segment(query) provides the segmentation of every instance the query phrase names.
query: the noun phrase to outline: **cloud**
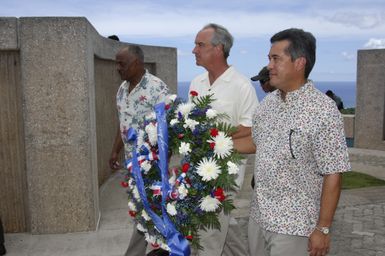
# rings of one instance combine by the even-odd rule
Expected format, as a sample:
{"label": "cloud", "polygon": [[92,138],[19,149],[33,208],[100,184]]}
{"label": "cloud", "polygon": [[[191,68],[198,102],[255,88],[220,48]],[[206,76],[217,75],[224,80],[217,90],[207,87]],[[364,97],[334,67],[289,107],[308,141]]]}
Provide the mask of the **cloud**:
{"label": "cloud", "polygon": [[353,11],[339,11],[335,13],[330,17],[330,21],[348,26],[349,27],[355,27],[361,29],[372,29],[383,26],[385,19],[385,12],[358,10]]}
{"label": "cloud", "polygon": [[345,52],[341,52],[341,55],[344,60],[348,61],[355,60],[355,54],[351,54],[347,52],[343,51]]}
{"label": "cloud", "polygon": [[372,38],[363,46],[367,49],[380,49],[385,48],[385,37],[384,39],[380,39]]}
{"label": "cloud", "polygon": [[232,32],[236,38],[240,37],[244,38],[269,37],[276,32],[291,27],[298,27],[310,31],[317,37],[347,37],[351,36],[365,38],[380,36],[385,34],[385,10],[378,0],[351,0],[348,6],[340,0],[333,1],[329,0],[312,2],[297,0],[290,1],[278,0],[272,0],[267,4],[252,0],[245,0],[241,1],[227,0],[219,5],[215,2],[203,0],[186,1],[174,0],[141,1],[121,0],[102,1],[98,0],[91,1],[87,0],[81,1],[69,0],[65,1],[59,0],[53,1],[45,0],[33,1],[27,0],[2,0],[2,7],[0,11],[0,16],[84,16],[92,23],[100,34],[108,35],[113,34],[129,38],[136,37],[168,38],[179,37],[193,37],[201,27],[210,22],[222,24]]}

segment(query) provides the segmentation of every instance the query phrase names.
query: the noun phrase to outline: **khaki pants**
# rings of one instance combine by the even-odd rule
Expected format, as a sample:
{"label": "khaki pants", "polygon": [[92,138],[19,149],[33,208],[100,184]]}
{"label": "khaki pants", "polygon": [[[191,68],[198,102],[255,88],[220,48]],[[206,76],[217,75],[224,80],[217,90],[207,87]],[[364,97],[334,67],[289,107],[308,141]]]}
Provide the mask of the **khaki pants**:
{"label": "khaki pants", "polygon": [[290,256],[308,256],[309,254],[307,250],[308,246],[308,237],[297,236],[291,235],[285,235],[267,231],[261,228],[260,225],[250,218],[249,219],[248,231],[248,235],[249,251],[251,256],[283,256],[281,255]]}
{"label": "khaki pants", "polygon": [[147,242],[143,234],[137,230],[136,226],[135,224],[133,231],[130,241],[129,245],[125,254],[125,256],[145,256],[146,254]]}

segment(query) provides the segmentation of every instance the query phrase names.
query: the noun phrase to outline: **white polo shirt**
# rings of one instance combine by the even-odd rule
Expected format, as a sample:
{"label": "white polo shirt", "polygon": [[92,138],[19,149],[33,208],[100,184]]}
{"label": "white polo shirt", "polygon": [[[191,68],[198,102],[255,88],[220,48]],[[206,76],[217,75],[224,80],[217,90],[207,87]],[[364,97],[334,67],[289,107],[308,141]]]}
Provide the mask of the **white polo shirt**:
{"label": "white polo shirt", "polygon": [[255,90],[249,79],[237,71],[234,67],[230,66],[211,86],[209,81],[208,72],[203,73],[192,80],[189,91],[194,91],[198,92],[198,96],[213,94],[216,100],[212,104],[212,108],[220,113],[226,113],[229,117],[228,123],[236,127],[236,126],[241,125],[247,127],[252,127],[252,117],[256,107],[258,105],[258,101]]}

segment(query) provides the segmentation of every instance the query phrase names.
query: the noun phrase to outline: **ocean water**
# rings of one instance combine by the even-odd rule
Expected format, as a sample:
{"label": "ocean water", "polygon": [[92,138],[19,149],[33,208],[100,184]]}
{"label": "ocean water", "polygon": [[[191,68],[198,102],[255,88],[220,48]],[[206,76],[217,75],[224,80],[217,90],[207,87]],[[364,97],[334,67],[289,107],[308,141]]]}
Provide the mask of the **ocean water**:
{"label": "ocean water", "polygon": [[[325,82],[319,81],[321,82],[314,82],[315,86],[321,91],[325,93],[328,90],[332,90],[335,94],[341,98],[344,104],[344,108],[350,108],[356,106],[356,81],[336,82]],[[178,82],[178,96],[186,100],[187,100],[190,82]],[[265,94],[261,88],[259,82],[253,82],[253,85],[256,90],[257,96],[260,101],[264,98]]]}

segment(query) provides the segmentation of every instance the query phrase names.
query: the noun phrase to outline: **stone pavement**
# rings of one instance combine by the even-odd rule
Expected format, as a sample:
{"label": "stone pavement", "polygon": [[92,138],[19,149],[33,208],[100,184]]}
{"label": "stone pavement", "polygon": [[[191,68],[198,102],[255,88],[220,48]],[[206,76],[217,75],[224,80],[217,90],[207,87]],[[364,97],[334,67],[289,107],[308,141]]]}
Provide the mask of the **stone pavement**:
{"label": "stone pavement", "polygon": [[[120,175],[114,175],[100,188],[100,197],[101,217],[98,230],[94,232],[88,232],[68,234],[34,235],[25,233],[15,234],[5,234],[6,246],[8,251],[7,256],[100,256],[114,256],[123,255],[132,231],[132,223],[127,215],[127,205],[126,196],[123,189],[119,187]],[[385,187],[373,187],[369,188],[342,191],[332,230],[332,242],[330,256],[385,256]],[[350,152],[353,170],[364,172],[385,180],[385,152],[373,152],[355,149]],[[249,199],[252,193],[250,182],[252,175],[253,157],[249,157],[247,170],[244,185],[236,200],[237,210],[232,213],[243,228],[242,236],[246,244],[247,238],[247,226],[249,211]]]}

